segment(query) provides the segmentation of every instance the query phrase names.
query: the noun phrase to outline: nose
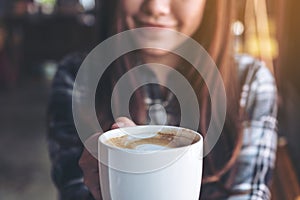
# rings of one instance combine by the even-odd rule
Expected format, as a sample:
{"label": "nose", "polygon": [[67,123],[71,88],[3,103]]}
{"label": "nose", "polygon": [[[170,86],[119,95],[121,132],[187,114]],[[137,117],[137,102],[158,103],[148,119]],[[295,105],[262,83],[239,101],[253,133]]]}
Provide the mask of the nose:
{"label": "nose", "polygon": [[171,8],[170,1],[172,0],[145,0],[142,6],[142,10],[149,15],[151,15],[155,17],[161,16],[162,15],[166,15],[170,13],[171,12]]}

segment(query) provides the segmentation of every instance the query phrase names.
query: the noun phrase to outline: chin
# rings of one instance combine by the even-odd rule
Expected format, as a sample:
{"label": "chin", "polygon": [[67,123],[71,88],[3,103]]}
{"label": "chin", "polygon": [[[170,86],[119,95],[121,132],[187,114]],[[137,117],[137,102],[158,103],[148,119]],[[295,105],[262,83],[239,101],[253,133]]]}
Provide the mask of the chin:
{"label": "chin", "polygon": [[147,48],[143,48],[145,49],[142,49],[143,54],[147,55],[145,56],[155,57],[164,56],[170,54],[170,52],[165,50],[159,49]]}
{"label": "chin", "polygon": [[147,29],[140,30],[137,32],[135,32],[133,36],[135,41],[139,44],[141,45],[138,45],[145,48],[148,47],[153,48],[149,50],[149,52],[153,52],[154,54],[158,53],[159,54],[165,54],[168,52],[163,50],[157,49],[153,49],[156,48],[162,48],[172,50],[179,46],[182,41],[180,39],[177,32],[173,31],[170,30],[172,29],[166,29],[151,27],[147,27]]}

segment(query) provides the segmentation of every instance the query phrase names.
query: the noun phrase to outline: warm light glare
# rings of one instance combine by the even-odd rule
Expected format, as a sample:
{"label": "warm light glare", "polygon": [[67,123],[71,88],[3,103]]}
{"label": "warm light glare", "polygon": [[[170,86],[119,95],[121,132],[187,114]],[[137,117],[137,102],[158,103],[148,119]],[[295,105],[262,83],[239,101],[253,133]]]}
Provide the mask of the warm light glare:
{"label": "warm light glare", "polygon": [[234,35],[239,36],[243,34],[244,30],[244,26],[242,22],[240,21],[235,21],[232,25],[232,31]]}
{"label": "warm light glare", "polygon": [[278,53],[278,45],[276,40],[269,37],[264,38],[260,38],[253,36],[254,37],[249,37],[247,41],[246,39],[245,47],[246,51],[247,52],[255,56],[260,56],[265,57],[271,55],[273,56],[271,57],[276,57]]}
{"label": "warm light glare", "polygon": [[269,15],[267,5],[267,0],[247,0],[245,10],[245,31],[244,36],[245,42],[244,49],[246,53],[249,53],[263,60],[271,71],[273,72],[273,61],[278,55],[278,46],[277,41],[275,38],[275,28],[273,23],[272,25],[272,20]]}

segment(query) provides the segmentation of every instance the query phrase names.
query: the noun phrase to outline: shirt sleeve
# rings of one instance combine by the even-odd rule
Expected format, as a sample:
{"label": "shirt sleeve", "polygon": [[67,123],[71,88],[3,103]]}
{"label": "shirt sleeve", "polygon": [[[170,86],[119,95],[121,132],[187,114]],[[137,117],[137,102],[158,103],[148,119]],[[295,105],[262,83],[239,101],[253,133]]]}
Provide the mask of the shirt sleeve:
{"label": "shirt sleeve", "polygon": [[277,123],[276,119],[277,111],[277,92],[275,82],[273,77],[269,70],[260,63],[259,67],[250,83],[244,85],[243,92],[249,95],[242,95],[242,98],[247,98],[247,100],[241,98],[241,103],[244,103],[248,119],[243,122],[243,141],[241,151],[238,158],[236,177],[234,181],[233,190],[240,193],[240,195],[234,195],[229,197],[228,200],[271,200],[271,195],[269,187],[275,162],[277,143]]}
{"label": "shirt sleeve", "polygon": [[82,143],[78,135],[74,124],[72,112],[72,98],[73,86],[76,73],[76,69],[78,69],[82,60],[81,56],[77,55],[70,55],[61,62],[55,77],[53,81],[47,113],[47,119],[48,137],[47,137],[49,153],[52,166],[51,172],[52,178],[59,192],[59,199],[68,200],[74,200],[78,199],[83,200],[91,200],[93,199],[87,188],[83,183],[82,172],[78,164],[78,161],[81,155],[83,148]]}

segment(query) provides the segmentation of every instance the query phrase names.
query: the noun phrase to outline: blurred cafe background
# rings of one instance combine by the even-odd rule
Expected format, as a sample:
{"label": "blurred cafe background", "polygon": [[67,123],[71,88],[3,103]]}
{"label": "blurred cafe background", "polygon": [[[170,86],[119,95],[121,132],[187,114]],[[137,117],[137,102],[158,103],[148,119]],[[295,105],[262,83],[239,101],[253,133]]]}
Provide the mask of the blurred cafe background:
{"label": "blurred cafe background", "polygon": [[[46,107],[52,79],[55,73],[59,61],[69,53],[79,51],[90,51],[99,43],[101,38],[99,26],[105,20],[101,18],[101,0],[0,0],[0,199],[7,200],[56,200],[56,192],[50,177],[50,163],[47,150],[45,120]],[[265,61],[275,75],[279,91],[279,132],[280,136],[277,161],[272,189],[273,200],[293,200],[300,199],[299,183],[300,179],[300,119],[300,28],[299,24],[300,14],[300,1],[294,0],[237,0],[237,20],[232,25],[232,34],[234,34],[234,52],[248,53]]]}

